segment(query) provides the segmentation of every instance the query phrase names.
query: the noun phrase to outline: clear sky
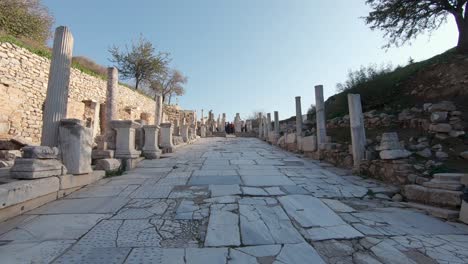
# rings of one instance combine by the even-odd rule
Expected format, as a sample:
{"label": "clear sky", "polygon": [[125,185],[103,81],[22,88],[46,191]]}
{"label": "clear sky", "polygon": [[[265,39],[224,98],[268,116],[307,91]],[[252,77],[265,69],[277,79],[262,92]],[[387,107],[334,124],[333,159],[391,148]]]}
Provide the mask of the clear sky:
{"label": "clear sky", "polygon": [[201,110],[213,110],[216,115],[225,112],[231,120],[238,111],[244,119],[257,109],[267,112],[279,111],[280,120],[295,115],[295,96],[301,96],[303,113],[314,101],[314,85],[324,84],[326,98],[334,94],[336,83],[344,81],[349,69],[357,69],[362,65],[388,63],[405,65],[410,57],[417,61],[428,58],[455,46],[457,34],[452,18],[440,29],[431,36],[422,36],[410,45],[385,51],[381,48],[385,43],[381,32],[370,30],[360,17],[365,16],[369,10],[362,0],[139,0],[82,0],[76,1],[42,0],[56,18],[56,26],[63,25],[70,27],[75,39],[74,55],[86,56],[105,66],[110,66],[108,48],[114,44],[120,46],[137,39],[141,34],[153,43],[158,50],[170,52],[173,58],[172,65],[190,78],[186,88],[187,94],[179,99],[179,104],[186,109]]}

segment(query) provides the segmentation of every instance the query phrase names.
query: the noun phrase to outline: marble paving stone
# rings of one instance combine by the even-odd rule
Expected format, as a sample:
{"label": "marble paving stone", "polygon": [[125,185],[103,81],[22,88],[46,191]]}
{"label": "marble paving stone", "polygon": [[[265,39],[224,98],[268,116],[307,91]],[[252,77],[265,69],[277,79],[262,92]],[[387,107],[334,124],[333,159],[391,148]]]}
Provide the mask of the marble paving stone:
{"label": "marble paving stone", "polygon": [[239,216],[235,213],[229,211],[227,207],[211,206],[210,214],[205,244],[206,247],[236,246],[240,246],[239,220]]}
{"label": "marble paving stone", "polygon": [[270,195],[274,196],[281,195],[285,195],[285,193],[278,187],[267,187],[269,188],[265,188],[265,191]]}
{"label": "marble paving stone", "polygon": [[82,214],[78,215],[74,214],[64,214],[60,215],[41,215],[23,225],[17,227],[17,228],[10,231],[0,237],[0,240],[12,240],[16,243],[23,242],[36,242],[48,240],[71,240],[78,239],[101,220],[109,217],[112,215],[98,214]]}
{"label": "marble paving stone", "polygon": [[211,197],[224,196],[228,196],[241,194],[241,192],[240,188],[238,184],[233,184],[235,185],[211,185],[210,184],[209,189],[211,192]]}
{"label": "marble paving stone", "polygon": [[240,169],[239,171],[238,169],[239,175],[244,176],[285,176],[283,173],[276,169],[272,170],[260,169],[256,170],[248,169]]}
{"label": "marble paving stone", "polygon": [[127,259],[126,258],[125,264],[139,264],[143,263],[162,264],[185,264],[184,258],[185,254],[185,250],[183,249],[158,248],[155,247],[147,247],[143,248],[134,248],[131,252]]}
{"label": "marble paving stone", "polygon": [[242,187],[243,195],[252,196],[268,196],[269,194],[264,190],[260,188],[250,187]]}
{"label": "marble paving stone", "polygon": [[243,181],[245,185],[250,186],[278,186],[291,185],[295,185],[295,183],[285,176],[241,176]]}
{"label": "marble paving stone", "polygon": [[327,199],[321,199],[322,203],[323,202],[334,211],[340,213],[350,213],[355,211],[354,209],[347,205],[337,200]]}
{"label": "marble paving stone", "polygon": [[288,217],[280,206],[250,205],[243,205],[239,205],[240,223],[242,242],[245,245],[265,245],[289,243],[300,243],[304,241],[301,236],[293,226]]}
{"label": "marble paving stone", "polygon": [[125,220],[118,230],[117,243],[117,247],[145,247],[158,246],[162,238],[161,237],[153,224],[151,224],[149,220]]}
{"label": "marble paving stone", "polygon": [[186,248],[186,254],[185,258],[186,260],[186,264],[224,264],[227,262],[228,252],[228,248]]}
{"label": "marble paving stone", "polygon": [[235,159],[231,160],[230,159],[230,164],[233,165],[254,165],[257,163],[253,160],[249,160],[241,159],[236,160]]}
{"label": "marble paving stone", "polygon": [[75,240],[55,240],[51,241],[34,242],[22,243],[12,243],[0,246],[0,259],[2,263],[30,263],[45,264],[49,263],[56,258],[61,254],[75,242]]}
{"label": "marble paving stone", "polygon": [[128,198],[120,197],[97,197],[95,198],[65,199],[57,200],[29,212],[27,214],[99,214],[114,213],[124,206],[129,200]]}
{"label": "marble paving stone", "polygon": [[209,176],[236,176],[238,175],[236,171],[237,170],[230,170],[227,169],[223,170],[208,170],[204,171],[200,170],[198,171],[194,171],[192,175],[193,177],[198,176],[202,177]]}
{"label": "marble paving stone", "polygon": [[197,176],[191,178],[188,184],[191,185],[225,185],[242,184],[241,180],[239,176]]}
{"label": "marble paving stone", "polygon": [[284,245],[279,254],[275,259],[281,263],[299,264],[303,263],[326,264],[323,260],[313,247],[306,243],[301,243],[299,244],[288,244]]}
{"label": "marble paving stone", "polygon": [[125,185],[107,185],[103,186],[93,186],[82,188],[82,189],[75,192],[66,197],[67,198],[78,198],[99,197],[110,197],[118,195],[121,192],[128,186]]}
{"label": "marble paving stone", "polygon": [[262,245],[260,246],[252,246],[236,248],[236,250],[240,251],[249,255],[257,257],[277,256],[281,249],[281,245]]}
{"label": "marble paving stone", "polygon": [[81,263],[92,264],[100,264],[104,263],[109,264],[120,264],[124,262],[129,253],[131,249],[129,248],[110,248],[112,247],[104,248],[100,248],[78,247],[74,246],[63,255],[52,263],[57,264]]}
{"label": "marble paving stone", "polygon": [[169,195],[174,186],[172,185],[156,185],[152,186],[144,185],[137,189],[132,193],[128,196],[131,198],[148,198],[157,199],[168,198]]}
{"label": "marble paving stone", "polygon": [[229,257],[228,264],[258,264],[257,259],[256,257],[252,256],[238,250],[234,249],[230,248],[232,249],[229,249]]}

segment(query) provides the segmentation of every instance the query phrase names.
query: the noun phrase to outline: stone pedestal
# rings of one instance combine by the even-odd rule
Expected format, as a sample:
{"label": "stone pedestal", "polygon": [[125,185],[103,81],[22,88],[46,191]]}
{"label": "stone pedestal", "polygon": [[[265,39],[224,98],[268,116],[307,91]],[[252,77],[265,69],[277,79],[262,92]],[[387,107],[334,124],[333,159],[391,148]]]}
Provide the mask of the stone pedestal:
{"label": "stone pedestal", "polygon": [[51,60],[49,74],[47,92],[44,104],[42,133],[41,138],[41,145],[46,146],[54,147],[58,145],[58,133],[59,121],[67,117],[67,108],[71,67],[73,46],[73,37],[69,29],[66,27],[61,26],[56,29],[55,33]]}
{"label": "stone pedestal", "polygon": [[130,159],[137,158],[141,155],[141,151],[137,151],[135,148],[135,129],[140,127],[140,124],[129,120],[112,120],[111,123],[112,128],[116,131],[116,144],[115,157],[123,159]]}
{"label": "stone pedestal", "polygon": [[279,119],[279,115],[278,111],[274,111],[274,130],[277,135],[281,134],[280,133]]}
{"label": "stone pedestal", "polygon": [[297,137],[302,136],[302,115],[301,102],[301,98],[302,97],[298,96],[296,98],[295,96],[296,112],[296,135],[299,136]]}
{"label": "stone pedestal", "polygon": [[327,138],[326,129],[326,119],[325,114],[324,103],[323,86],[321,85],[317,85],[319,86],[315,86],[315,90],[316,110],[317,140],[317,144],[320,150],[324,144],[327,143],[326,136]]}
{"label": "stone pedestal", "polygon": [[181,135],[184,142],[187,143],[190,141],[189,134],[189,125],[185,124],[184,124],[182,125],[181,126]]}
{"label": "stone pedestal", "polygon": [[302,138],[302,151],[307,152],[313,152],[317,151],[317,137],[315,136],[310,136]]}
{"label": "stone pedestal", "polygon": [[59,134],[59,145],[62,161],[66,167],[69,174],[84,174],[92,172],[91,164],[92,158],[92,141],[93,143],[92,129],[84,126],[81,120],[75,119],[64,119],[60,121]]}
{"label": "stone pedestal", "polygon": [[171,153],[175,151],[175,146],[174,148],[172,137],[172,124],[170,123],[161,123],[160,127],[161,131],[161,141],[160,145],[162,149],[163,153]]}
{"label": "stone pedestal", "polygon": [[200,136],[203,138],[207,137],[206,136],[206,127],[203,123],[200,128]]}
{"label": "stone pedestal", "polygon": [[93,135],[93,138],[99,134],[99,105],[96,101],[92,100],[83,100],[82,102],[84,103],[85,107],[85,112],[83,117],[86,123],[86,125],[84,126],[91,128],[93,132],[92,137]]}
{"label": "stone pedestal", "polygon": [[239,113],[236,113],[236,116],[234,122],[235,132],[237,133],[241,132],[241,125],[242,127],[240,115]]}
{"label": "stone pedestal", "polygon": [[462,199],[462,203],[459,216],[459,220],[464,223],[467,224],[468,224],[468,202],[467,202],[463,200]]}
{"label": "stone pedestal", "polygon": [[10,170],[10,174],[12,178],[23,179],[34,179],[55,176],[63,175],[67,173],[65,166],[57,159],[58,149],[56,148],[51,148],[47,146],[29,146],[23,148],[23,158],[16,158],[13,166]]}
{"label": "stone pedestal", "polygon": [[352,142],[352,151],[354,163],[354,168],[359,168],[361,160],[365,158],[365,154],[366,138],[365,131],[364,122],[361,103],[361,99],[359,94],[348,94],[348,104],[349,108],[350,122]]}
{"label": "stone pedestal", "polygon": [[158,136],[160,127],[156,125],[146,125],[144,126],[143,126],[145,137],[145,143],[143,149],[143,156],[148,159],[156,159],[160,158],[162,152],[159,148],[158,143]]}

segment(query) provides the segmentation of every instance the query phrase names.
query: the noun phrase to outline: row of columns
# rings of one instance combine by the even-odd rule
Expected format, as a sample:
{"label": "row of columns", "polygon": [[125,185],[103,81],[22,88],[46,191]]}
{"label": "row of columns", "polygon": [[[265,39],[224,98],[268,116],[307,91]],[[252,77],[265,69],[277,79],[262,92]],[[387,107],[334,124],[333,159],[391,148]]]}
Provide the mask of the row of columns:
{"label": "row of columns", "polygon": [[[354,165],[357,168],[365,157],[366,137],[360,95],[356,94],[348,94],[348,103],[350,119],[350,123],[352,143],[352,150]],[[323,85],[317,85],[315,88],[316,124],[316,144],[319,151],[324,149],[327,142],[326,121],[325,106],[323,89]],[[303,124],[301,102],[301,96],[295,97],[296,111],[296,141],[299,145],[303,136],[302,132]],[[271,114],[267,113],[266,119],[262,114],[259,114],[259,137],[268,139],[270,131],[272,131],[271,124]],[[274,133],[278,136],[280,132],[278,113],[276,110],[274,113]]]}

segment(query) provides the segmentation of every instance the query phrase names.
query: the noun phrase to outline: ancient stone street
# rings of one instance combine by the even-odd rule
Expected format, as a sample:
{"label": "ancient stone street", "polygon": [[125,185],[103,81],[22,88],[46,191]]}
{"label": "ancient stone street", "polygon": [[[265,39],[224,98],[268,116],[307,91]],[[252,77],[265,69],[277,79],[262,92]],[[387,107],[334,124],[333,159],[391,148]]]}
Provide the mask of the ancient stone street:
{"label": "ancient stone street", "polygon": [[254,138],[202,138],[195,143],[178,148],[176,153],[163,155],[162,159],[142,161],[136,168],[120,176],[105,178],[70,195],[2,223],[0,227],[0,263],[200,263],[204,264],[233,263],[435,263],[468,263],[468,229],[466,225],[443,221],[393,201],[389,198],[395,191],[394,187],[352,175],[348,172],[317,161],[305,159]]}

